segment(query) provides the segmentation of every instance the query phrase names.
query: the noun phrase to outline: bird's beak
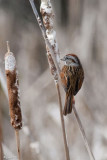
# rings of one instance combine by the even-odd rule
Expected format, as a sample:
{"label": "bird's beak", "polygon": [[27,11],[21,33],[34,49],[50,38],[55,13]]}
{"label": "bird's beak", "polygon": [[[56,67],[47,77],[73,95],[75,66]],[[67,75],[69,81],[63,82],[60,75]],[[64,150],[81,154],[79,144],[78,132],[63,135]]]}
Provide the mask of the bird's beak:
{"label": "bird's beak", "polygon": [[59,60],[64,61],[65,61],[65,57],[64,57]]}

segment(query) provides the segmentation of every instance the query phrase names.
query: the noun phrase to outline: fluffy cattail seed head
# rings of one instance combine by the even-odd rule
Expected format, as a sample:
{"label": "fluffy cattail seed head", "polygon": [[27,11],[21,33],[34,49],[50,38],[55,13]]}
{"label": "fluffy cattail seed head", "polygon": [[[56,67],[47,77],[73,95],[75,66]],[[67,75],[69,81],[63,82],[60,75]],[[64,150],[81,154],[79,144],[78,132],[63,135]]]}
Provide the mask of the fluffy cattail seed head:
{"label": "fluffy cattail seed head", "polygon": [[9,109],[10,113],[11,123],[15,130],[16,129],[21,129],[22,127],[22,118],[20,105],[19,92],[19,84],[18,77],[17,73],[18,75],[16,68],[16,61],[13,53],[11,51],[10,53],[9,45],[7,45],[8,51],[5,56],[5,70],[7,82],[8,93],[9,101]]}

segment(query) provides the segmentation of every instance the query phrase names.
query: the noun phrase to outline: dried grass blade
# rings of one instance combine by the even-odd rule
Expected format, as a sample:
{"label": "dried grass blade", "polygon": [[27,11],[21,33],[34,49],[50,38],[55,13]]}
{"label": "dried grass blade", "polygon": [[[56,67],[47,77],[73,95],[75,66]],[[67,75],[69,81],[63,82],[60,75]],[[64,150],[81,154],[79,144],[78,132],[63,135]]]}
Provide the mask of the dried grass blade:
{"label": "dried grass blade", "polygon": [[82,124],[76,109],[74,103],[73,105],[73,112],[74,110],[75,117],[77,121],[77,123],[81,132],[82,138],[83,136],[84,143],[88,152],[90,159],[91,160],[95,160],[95,158],[92,152],[90,147],[86,136],[85,131]]}

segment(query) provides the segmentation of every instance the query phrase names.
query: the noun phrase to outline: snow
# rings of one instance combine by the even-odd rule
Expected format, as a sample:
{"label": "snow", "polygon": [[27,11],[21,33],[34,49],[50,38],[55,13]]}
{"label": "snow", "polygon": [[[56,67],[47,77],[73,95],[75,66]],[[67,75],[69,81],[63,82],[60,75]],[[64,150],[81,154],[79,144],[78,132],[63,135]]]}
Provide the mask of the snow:
{"label": "snow", "polygon": [[6,55],[5,60],[5,70],[14,71],[14,70],[16,66],[16,61],[14,56],[12,52],[8,52],[10,53]]}

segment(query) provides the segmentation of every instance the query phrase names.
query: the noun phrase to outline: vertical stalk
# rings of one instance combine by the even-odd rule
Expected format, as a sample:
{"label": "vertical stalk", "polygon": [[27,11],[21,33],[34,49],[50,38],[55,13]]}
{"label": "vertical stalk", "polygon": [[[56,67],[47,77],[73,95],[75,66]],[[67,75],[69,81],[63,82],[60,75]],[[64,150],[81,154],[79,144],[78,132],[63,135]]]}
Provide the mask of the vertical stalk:
{"label": "vertical stalk", "polygon": [[[54,66],[56,69],[57,74],[58,72],[59,79],[60,77],[60,68],[59,64],[56,59],[55,54],[54,56],[55,51],[53,47],[49,38],[50,38],[47,33],[47,30],[45,29],[46,25],[44,28],[45,23],[43,26],[43,24],[39,15],[35,6],[34,1],[35,0],[29,0],[30,3],[32,8],[37,20],[42,33],[44,39],[47,47],[48,49],[51,54],[52,60],[55,66]],[[90,148],[86,137],[85,132],[84,130],[81,122],[77,112],[75,106],[73,106],[73,109],[75,116],[76,119],[82,135],[83,137],[84,142],[87,150],[89,154],[89,156],[91,160],[95,160],[95,159],[92,152]],[[47,2],[50,2],[50,0],[41,0],[44,2],[43,5],[43,10],[42,10],[43,12],[41,13],[45,15],[47,13],[51,15],[50,10],[48,10],[46,9],[44,13],[44,9],[46,8],[44,8]],[[66,137],[63,132],[64,142],[64,143],[66,147],[64,148],[68,148],[67,145],[67,144],[65,141]],[[62,125],[64,129],[65,127],[63,122],[64,120],[63,117],[62,119],[63,115],[61,115]],[[57,91],[59,92],[58,97],[59,97],[60,92],[59,88],[59,84],[56,85],[58,85],[57,88],[58,88]],[[59,98],[59,103],[62,104],[60,101],[62,100]],[[65,155],[68,155],[69,151],[68,153],[66,152],[67,154]],[[61,114],[62,110],[61,112],[62,108],[60,111]],[[68,157],[69,159],[69,156],[65,156]],[[62,107],[62,106],[63,105],[59,106]],[[49,7],[50,9],[50,6]]]}
{"label": "vertical stalk", "polygon": [[21,160],[20,147],[20,139],[19,130],[15,130],[16,142],[17,148],[18,160]]}
{"label": "vertical stalk", "polygon": [[18,156],[18,160],[22,159],[20,157],[20,143],[19,130],[22,129],[22,116],[21,111],[20,98],[19,85],[18,74],[16,66],[16,60],[14,54],[11,52],[10,51],[9,43],[7,41],[7,53],[5,55],[5,70],[7,82],[8,93],[9,105],[9,110],[10,114],[11,124],[15,131],[17,147]]}
{"label": "vertical stalk", "polygon": [[2,122],[1,117],[1,110],[0,108],[0,160],[3,160],[3,156],[2,143],[2,125],[1,124],[2,124],[1,120]]}
{"label": "vertical stalk", "polygon": [[77,121],[78,126],[81,132],[82,138],[83,136],[84,143],[88,152],[90,159],[91,160],[95,160],[94,156],[89,145],[88,141],[86,137],[85,131],[82,124],[76,109],[75,106],[75,104],[73,104],[73,112],[74,110],[75,117]]}
{"label": "vertical stalk", "polygon": [[62,129],[63,134],[64,144],[66,156],[66,160],[70,160],[69,151],[68,147],[67,142],[66,134],[65,127],[64,119],[62,109],[62,104],[60,90],[59,85],[57,82],[56,85],[57,91],[59,104],[60,110],[60,114]]}
{"label": "vertical stalk", "polygon": [[[50,69],[52,75],[54,79],[55,84],[57,89],[59,103],[60,111],[61,123],[63,135],[65,151],[66,155],[66,160],[70,160],[68,147],[67,144],[66,134],[64,120],[62,110],[62,104],[61,99],[58,79],[58,75],[60,71],[59,62],[59,51],[57,47],[56,36],[55,36],[56,34],[54,30],[53,29],[53,23],[51,23],[53,20],[53,15],[52,8],[51,4],[49,0],[44,0],[40,2],[42,2],[41,7],[41,12],[43,19],[44,25],[43,24],[40,18],[36,8],[34,4],[34,0],[29,0],[32,7],[34,13],[36,17],[41,30],[44,38],[45,40],[47,52],[47,56]],[[47,35],[46,33],[47,30]],[[51,37],[53,38],[48,38]],[[45,25],[45,28],[44,26]]]}

